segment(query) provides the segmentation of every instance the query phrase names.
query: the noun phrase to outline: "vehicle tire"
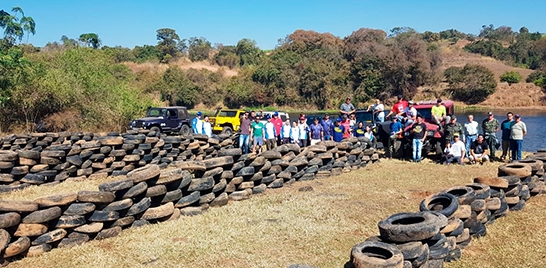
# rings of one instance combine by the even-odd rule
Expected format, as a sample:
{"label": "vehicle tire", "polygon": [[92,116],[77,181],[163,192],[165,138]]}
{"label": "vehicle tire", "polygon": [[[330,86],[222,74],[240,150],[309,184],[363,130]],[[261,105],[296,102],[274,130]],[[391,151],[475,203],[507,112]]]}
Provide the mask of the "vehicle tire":
{"label": "vehicle tire", "polygon": [[180,130],[180,134],[183,136],[187,136],[191,134],[191,127],[190,129],[189,125],[184,125],[183,124]]}
{"label": "vehicle tire", "polygon": [[498,172],[499,176],[503,176],[510,175],[518,176],[520,178],[525,178],[529,176],[531,176],[532,170],[532,169],[531,165],[524,163],[507,163],[509,164],[504,164],[498,167]]}
{"label": "vehicle tire", "polygon": [[222,129],[221,134],[231,135],[233,134],[233,130],[232,127],[228,126],[224,126]]}
{"label": "vehicle tire", "polygon": [[400,250],[393,245],[381,242],[363,242],[354,246],[351,251],[351,261],[355,268],[374,267],[393,267],[402,268],[404,260],[403,256]]}
{"label": "vehicle tire", "polygon": [[400,213],[394,214],[378,223],[378,227],[380,232],[380,236],[383,240],[401,243],[413,241],[418,241],[430,238],[439,233],[440,227],[440,222],[437,216],[429,212],[411,212],[409,213]]}
{"label": "vehicle tire", "polygon": [[474,189],[470,187],[464,186],[456,186],[458,187],[453,187],[442,191],[453,195],[457,197],[460,205],[468,205],[472,203],[476,198],[476,193]]}
{"label": "vehicle tire", "polygon": [[436,211],[444,215],[449,218],[450,216],[454,214],[457,210],[459,206],[459,202],[457,197],[449,193],[438,193],[440,194],[433,195],[426,198],[421,202],[420,207],[420,211]]}

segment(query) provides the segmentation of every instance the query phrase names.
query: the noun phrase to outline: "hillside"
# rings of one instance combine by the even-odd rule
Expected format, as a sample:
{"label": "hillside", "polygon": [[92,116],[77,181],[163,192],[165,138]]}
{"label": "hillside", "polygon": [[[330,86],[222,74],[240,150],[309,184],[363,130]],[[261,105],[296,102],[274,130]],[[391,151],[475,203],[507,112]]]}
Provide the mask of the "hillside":
{"label": "hillside", "polygon": [[123,63],[130,68],[134,73],[137,73],[144,70],[152,70],[158,72],[163,72],[170,66],[179,66],[182,70],[195,69],[199,70],[204,69],[213,72],[219,72],[225,77],[232,77],[238,74],[237,70],[229,69],[229,68],[211,64],[205,61],[192,62],[185,58],[183,58],[175,62],[168,64],[159,63],[151,62],[140,63],[130,62]]}

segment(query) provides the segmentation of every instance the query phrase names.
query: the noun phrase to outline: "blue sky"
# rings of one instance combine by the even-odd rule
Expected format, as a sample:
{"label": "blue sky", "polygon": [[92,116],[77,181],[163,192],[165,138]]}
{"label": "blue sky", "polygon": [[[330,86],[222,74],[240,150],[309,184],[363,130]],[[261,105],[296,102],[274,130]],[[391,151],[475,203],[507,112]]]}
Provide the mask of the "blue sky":
{"label": "blue sky", "polygon": [[184,1],[146,0],[100,0],[88,1],[72,0],[45,1],[31,0],[1,0],[0,8],[10,12],[13,6],[20,6],[27,16],[33,17],[36,22],[36,35],[29,38],[29,42],[37,46],[43,46],[49,42],[57,41],[64,35],[76,39],[83,33],[97,33],[105,46],[120,46],[132,48],[137,45],[156,44],[156,30],[160,28],[173,28],[181,38],[204,37],[213,44],[220,43],[227,45],[235,44],[242,38],[254,39],[262,49],[273,49],[279,38],[283,38],[297,29],[314,30],[318,32],[329,32],[341,38],[360,28],[381,29],[387,31],[395,27],[406,26],[421,32],[428,30],[436,32],[453,28],[463,32],[478,34],[482,25],[509,26],[515,31],[524,25],[532,32],[546,32],[546,25],[542,20],[546,6],[546,1],[468,0],[453,1],[431,0],[391,0],[329,0],[325,1],[295,0],[290,1],[282,0],[243,1],[229,0],[210,1],[202,0]]}

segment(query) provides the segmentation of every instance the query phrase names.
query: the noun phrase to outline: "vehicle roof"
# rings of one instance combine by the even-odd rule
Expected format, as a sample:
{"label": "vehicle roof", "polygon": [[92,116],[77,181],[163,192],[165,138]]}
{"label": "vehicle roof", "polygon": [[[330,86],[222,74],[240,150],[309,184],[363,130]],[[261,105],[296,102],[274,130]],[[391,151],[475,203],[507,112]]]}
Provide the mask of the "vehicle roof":
{"label": "vehicle roof", "polygon": [[[423,108],[432,108],[432,106],[436,105],[437,101],[435,100],[430,100],[428,101],[420,101],[415,103],[414,106],[416,109]],[[443,106],[453,106],[454,104],[454,102],[450,100],[445,100],[441,103],[445,105]]]}
{"label": "vehicle roof", "polygon": [[150,107],[150,109],[187,109],[187,107],[183,106],[163,106],[159,107]]}
{"label": "vehicle roof", "polygon": [[220,109],[220,111],[238,111],[245,112],[245,110],[237,109]]}

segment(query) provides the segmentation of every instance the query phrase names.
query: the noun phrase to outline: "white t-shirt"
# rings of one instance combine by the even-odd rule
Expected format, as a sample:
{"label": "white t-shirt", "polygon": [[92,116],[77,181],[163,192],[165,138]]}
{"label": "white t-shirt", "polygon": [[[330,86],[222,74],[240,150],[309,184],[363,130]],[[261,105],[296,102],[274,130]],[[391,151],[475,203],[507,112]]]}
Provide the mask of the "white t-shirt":
{"label": "white t-shirt", "polygon": [[203,134],[208,135],[206,136],[211,137],[212,133],[212,129],[211,124],[212,123],[203,121],[202,126],[203,124]]}
{"label": "white t-shirt", "polygon": [[417,110],[413,107],[408,107],[405,109],[406,117],[408,118],[412,118],[416,116],[417,116]]}
{"label": "white t-shirt", "polygon": [[265,131],[266,139],[271,139],[275,138],[275,127],[273,123],[269,122],[267,122],[264,127]]}
{"label": "white t-shirt", "polygon": [[479,125],[477,121],[471,121],[473,122],[468,122],[464,124],[465,131],[466,135],[476,135],[478,132],[478,125]]}
{"label": "white t-shirt", "polygon": [[451,148],[450,153],[451,154],[455,157],[462,157],[463,150],[465,150],[465,144],[460,140],[454,143],[453,143]]}
{"label": "white t-shirt", "polygon": [[297,127],[292,127],[291,129],[290,136],[291,140],[296,141],[300,140],[299,139],[299,128]]}
{"label": "white t-shirt", "polygon": [[384,118],[384,111],[385,109],[383,104],[374,104],[373,109],[374,112],[381,110],[381,112],[378,112],[376,115],[378,119],[383,118]]}

